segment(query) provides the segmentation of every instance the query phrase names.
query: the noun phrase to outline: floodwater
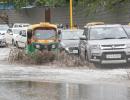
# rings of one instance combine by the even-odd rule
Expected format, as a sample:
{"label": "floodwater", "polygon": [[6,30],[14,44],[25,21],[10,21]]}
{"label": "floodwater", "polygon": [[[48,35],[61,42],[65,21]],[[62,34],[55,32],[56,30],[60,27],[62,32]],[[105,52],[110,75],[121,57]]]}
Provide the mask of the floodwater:
{"label": "floodwater", "polygon": [[88,85],[80,84],[59,83],[40,82],[22,81],[1,81],[0,84],[0,100],[130,100],[130,87],[124,85],[120,85],[104,84],[92,84]]}

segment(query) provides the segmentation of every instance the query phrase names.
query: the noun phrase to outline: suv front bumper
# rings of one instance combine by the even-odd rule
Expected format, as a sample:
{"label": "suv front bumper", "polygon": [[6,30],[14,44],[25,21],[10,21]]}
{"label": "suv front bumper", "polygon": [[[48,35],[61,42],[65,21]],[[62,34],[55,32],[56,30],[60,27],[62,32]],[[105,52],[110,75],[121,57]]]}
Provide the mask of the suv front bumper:
{"label": "suv front bumper", "polygon": [[[108,64],[117,64],[130,62],[130,49],[122,49],[124,50],[120,49],[122,50],[100,50],[100,52],[99,53],[95,52],[97,53],[91,52],[90,61],[91,62],[95,63]],[[105,56],[109,55],[113,55],[111,54],[119,54],[122,56],[119,58],[109,58],[109,59]]]}

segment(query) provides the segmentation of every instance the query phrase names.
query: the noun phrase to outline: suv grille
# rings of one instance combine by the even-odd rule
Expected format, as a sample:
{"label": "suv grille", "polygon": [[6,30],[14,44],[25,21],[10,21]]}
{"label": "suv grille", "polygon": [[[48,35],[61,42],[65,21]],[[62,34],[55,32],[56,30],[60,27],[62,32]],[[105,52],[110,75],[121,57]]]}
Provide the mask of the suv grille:
{"label": "suv grille", "polygon": [[124,44],[116,44],[114,45],[101,45],[101,49],[104,50],[110,50],[119,49],[123,49],[127,46]]}

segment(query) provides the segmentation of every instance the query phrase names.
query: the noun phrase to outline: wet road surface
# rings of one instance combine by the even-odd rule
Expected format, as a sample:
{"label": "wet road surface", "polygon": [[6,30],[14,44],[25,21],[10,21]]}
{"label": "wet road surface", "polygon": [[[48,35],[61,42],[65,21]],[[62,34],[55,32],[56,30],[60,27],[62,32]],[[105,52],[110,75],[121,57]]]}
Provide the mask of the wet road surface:
{"label": "wet road surface", "polygon": [[79,83],[84,83],[82,84],[89,83],[93,83],[98,82],[98,83],[102,82],[111,83],[116,83],[120,82],[121,83],[125,82],[129,82],[130,78],[130,75],[127,74],[130,74],[130,69],[116,69],[110,70],[112,69],[103,70],[105,69],[100,70],[94,69],[96,70],[81,69],[77,69],[71,68],[71,69],[53,68],[46,68],[49,66],[42,66],[42,68],[38,66],[33,66],[16,65],[7,63],[7,61],[10,50],[9,48],[0,48],[0,80],[11,80],[34,81],[45,81],[58,82],[62,82]]}
{"label": "wet road surface", "polygon": [[95,84],[91,85],[77,84],[61,83],[57,83],[39,82],[21,81],[1,81],[0,84],[0,100],[130,100],[130,87],[125,85],[119,85]]}
{"label": "wet road surface", "polygon": [[69,69],[49,68],[42,68],[38,66],[33,67],[31,66],[15,65],[13,64],[11,65],[7,62],[8,56],[10,49],[8,48],[0,48],[0,100],[130,100],[130,70],[128,69],[103,69],[101,70],[97,69],[93,70],[83,69],[72,69],[74,68]]}

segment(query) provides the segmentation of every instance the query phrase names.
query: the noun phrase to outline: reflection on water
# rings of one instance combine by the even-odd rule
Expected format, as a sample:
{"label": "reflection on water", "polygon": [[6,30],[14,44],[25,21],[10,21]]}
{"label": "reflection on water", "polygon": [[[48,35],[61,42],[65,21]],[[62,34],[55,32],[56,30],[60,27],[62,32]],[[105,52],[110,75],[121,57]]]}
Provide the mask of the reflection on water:
{"label": "reflection on water", "polygon": [[76,84],[58,83],[37,82],[33,82],[13,81],[15,82],[7,81],[4,81],[0,82],[0,100],[130,100],[130,88],[127,87],[122,85],[98,85],[90,85]]}

